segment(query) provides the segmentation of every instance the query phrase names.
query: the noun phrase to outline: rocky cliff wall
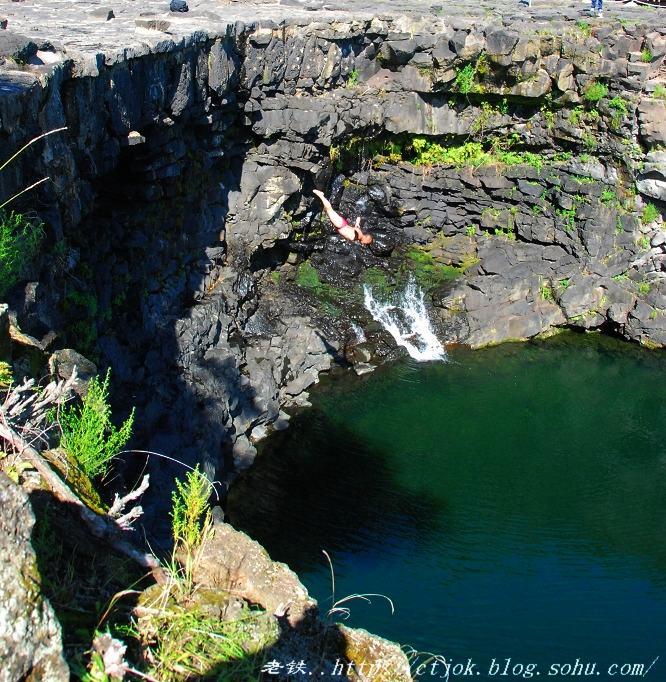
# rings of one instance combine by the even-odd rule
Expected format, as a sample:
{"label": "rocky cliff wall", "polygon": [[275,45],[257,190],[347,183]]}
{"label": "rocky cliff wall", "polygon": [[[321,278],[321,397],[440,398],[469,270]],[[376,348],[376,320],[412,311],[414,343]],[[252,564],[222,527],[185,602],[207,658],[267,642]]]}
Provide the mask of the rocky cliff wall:
{"label": "rocky cliff wall", "polygon": [[[329,14],[235,22],[201,11],[185,18],[159,14],[138,16],[128,3],[100,30],[101,17],[86,16],[89,42],[62,22],[53,28],[60,41],[33,30],[32,8],[17,7],[0,39],[3,63],[0,127],[7,150],[13,151],[36,133],[66,125],[68,131],[46,138],[0,174],[3,197],[46,174],[52,179],[27,199],[47,224],[49,246],[30,284],[11,293],[23,329],[40,339],[54,329],[61,335],[51,345],[74,345],[113,367],[121,396],[140,407],[138,443],[188,462],[201,461],[212,478],[225,478],[252,462],[255,438],[286,424],[283,406],[302,403],[320,371],[345,358],[351,314],[365,320],[353,292],[369,266],[393,276],[405,247],[421,248],[435,264],[465,264],[466,276],[431,292],[446,339],[476,345],[532,336],[558,326],[605,327],[649,345],[666,344],[663,211],[665,129],[663,75],[666,30],[629,9],[624,22],[578,21],[576,9],[487,16],[452,4],[448,17],[438,8],[382,17]],[[376,241],[370,250],[342,242],[317,221],[311,189],[330,186],[346,215],[364,215]],[[295,264],[309,257],[324,285],[347,293],[348,315],[298,289]],[[159,462],[164,481],[181,472]],[[131,31],[131,44],[118,50],[124,28]],[[456,157],[437,158],[445,148]]]}

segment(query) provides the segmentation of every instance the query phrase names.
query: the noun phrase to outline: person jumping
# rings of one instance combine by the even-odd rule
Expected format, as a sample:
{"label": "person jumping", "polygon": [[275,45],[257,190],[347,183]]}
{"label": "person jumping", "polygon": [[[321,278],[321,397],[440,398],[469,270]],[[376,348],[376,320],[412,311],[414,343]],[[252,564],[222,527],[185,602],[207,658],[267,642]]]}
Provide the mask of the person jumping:
{"label": "person jumping", "polygon": [[371,235],[363,232],[360,228],[361,217],[357,217],[354,226],[350,226],[346,219],[336,212],[322,192],[318,190],[314,190],[313,194],[319,198],[330,222],[341,237],[350,241],[359,241],[361,244],[368,245],[374,240]]}

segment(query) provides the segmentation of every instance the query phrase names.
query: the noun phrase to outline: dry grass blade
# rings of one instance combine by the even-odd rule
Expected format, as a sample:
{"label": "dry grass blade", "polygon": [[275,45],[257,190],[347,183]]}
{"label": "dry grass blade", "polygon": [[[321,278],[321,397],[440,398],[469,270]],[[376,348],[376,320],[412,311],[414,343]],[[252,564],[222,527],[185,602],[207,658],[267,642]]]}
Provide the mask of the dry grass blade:
{"label": "dry grass blade", "polygon": [[336,615],[342,616],[343,620],[347,620],[351,615],[351,608],[341,605],[354,600],[361,600],[370,604],[372,603],[370,597],[380,597],[386,600],[390,606],[392,616],[395,612],[394,602],[386,595],[379,593],[375,593],[351,594],[339,600],[335,601],[335,577],[332,559],[326,550],[321,550],[327,560],[330,569],[332,589],[331,598],[332,607],[327,612],[327,616],[331,618]]}

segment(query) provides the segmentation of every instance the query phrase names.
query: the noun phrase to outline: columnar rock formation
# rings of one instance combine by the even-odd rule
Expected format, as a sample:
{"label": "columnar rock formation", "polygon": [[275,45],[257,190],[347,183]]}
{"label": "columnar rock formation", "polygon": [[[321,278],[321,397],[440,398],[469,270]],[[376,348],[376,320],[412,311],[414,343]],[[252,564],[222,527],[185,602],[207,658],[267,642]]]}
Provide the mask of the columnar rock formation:
{"label": "columnar rock formation", "polygon": [[[30,198],[47,224],[53,253],[33,283],[12,296],[25,330],[40,338],[53,329],[65,334],[60,341],[97,354],[140,408],[141,438],[154,449],[203,465],[217,479],[252,462],[255,439],[287,422],[282,407],[305,402],[307,388],[343,353],[347,323],[312,307],[268,275],[310,255],[323,280],[352,289],[368,265],[390,270],[401,245],[425,245],[437,263],[466,264],[466,277],[432,293],[445,339],[475,346],[539,334],[555,326],[603,327],[650,346],[666,344],[663,223],[659,214],[666,196],[663,64],[666,31],[639,10],[627,10],[624,22],[580,22],[577,8],[515,10],[507,5],[501,16],[459,6],[411,8],[407,14],[376,17],[361,8],[353,20],[343,12],[313,15],[301,10],[235,8],[238,20],[224,20],[220,9],[138,16],[130,2],[118,2],[112,19],[93,12],[75,29],[65,15],[48,38],[33,31],[34,18],[48,3],[12,8],[0,45],[4,59],[0,118],[6,149],[13,150],[39,132],[67,125],[68,131],[47,138],[0,175],[3,197],[45,174],[52,180]],[[372,251],[317,235],[311,191],[338,175],[338,197],[346,214],[363,213],[376,238]],[[451,165],[413,165],[415,135],[464,154]],[[383,159],[367,141],[382,140]],[[131,30],[131,45],[119,42]]]}

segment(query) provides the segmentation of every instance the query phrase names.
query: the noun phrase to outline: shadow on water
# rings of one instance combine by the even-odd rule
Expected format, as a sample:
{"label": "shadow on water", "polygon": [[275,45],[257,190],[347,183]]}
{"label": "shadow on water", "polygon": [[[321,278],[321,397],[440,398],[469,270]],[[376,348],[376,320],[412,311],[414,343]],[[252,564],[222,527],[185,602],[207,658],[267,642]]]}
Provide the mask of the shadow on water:
{"label": "shadow on water", "polygon": [[[391,537],[408,551],[412,547],[426,543],[430,537],[442,533],[442,520],[447,514],[442,502],[426,492],[417,493],[402,487],[384,452],[371,446],[351,430],[332,422],[323,411],[313,406],[293,419],[288,433],[280,434],[262,449],[254,465],[231,489],[228,500],[228,512],[231,523],[267,547],[275,560],[284,561],[296,572],[322,566],[322,549],[330,553],[364,551],[381,546],[384,537]],[[413,531],[407,535],[403,530],[407,525]]]}

